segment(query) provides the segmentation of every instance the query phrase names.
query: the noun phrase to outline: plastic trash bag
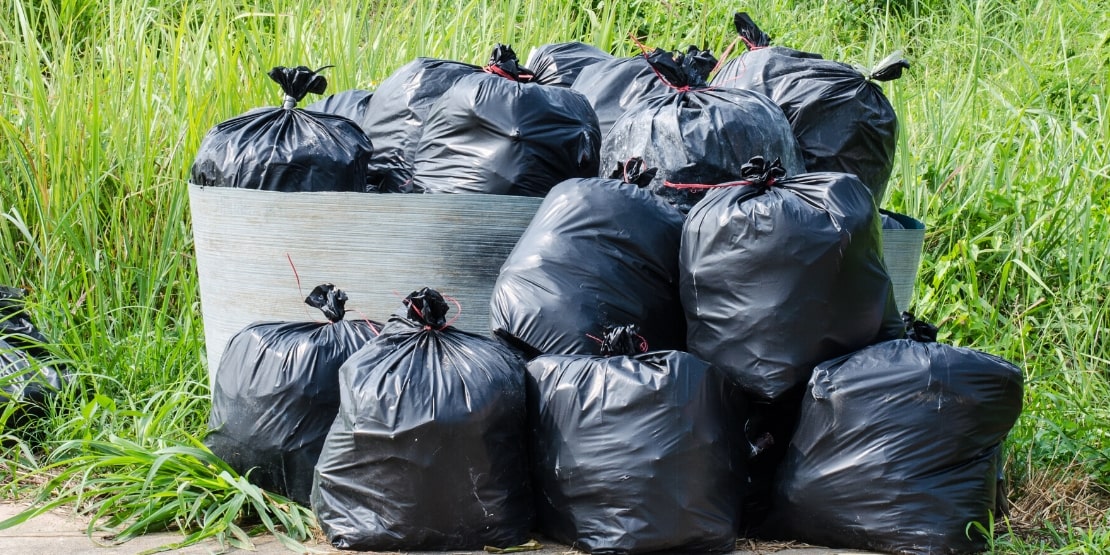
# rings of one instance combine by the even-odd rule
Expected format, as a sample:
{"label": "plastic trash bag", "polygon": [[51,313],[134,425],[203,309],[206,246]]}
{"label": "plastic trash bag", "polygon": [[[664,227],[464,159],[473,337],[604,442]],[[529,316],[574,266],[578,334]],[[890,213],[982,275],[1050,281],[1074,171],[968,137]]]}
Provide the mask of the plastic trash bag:
{"label": "plastic trash bag", "polygon": [[566,87],[570,87],[584,68],[596,63],[614,59],[612,55],[594,46],[578,42],[548,44],[531,49],[525,65],[535,73],[534,82],[539,84]]}
{"label": "plastic trash bag", "polygon": [[713,85],[756,91],[769,97],[783,109],[802,149],[806,168],[811,172],[832,171],[856,174],[871,191],[878,205],[882,205],[892,168],[897,139],[898,120],[895,112],[878,83],[899,78],[909,63],[898,53],[891,55],[869,71],[838,62],[823,59],[820,55],[772,45],[769,37],[759,29],[746,13],[736,13],[734,20],[737,31],[749,51],[723,65],[713,79]]}
{"label": "plastic trash bag", "polygon": [[341,116],[351,120],[366,132],[359,122],[364,120],[367,116],[370,101],[374,95],[372,91],[357,89],[350,89],[326,97],[305,107],[305,111],[321,112]]}
{"label": "plastic trash bag", "polygon": [[901,337],[903,333],[890,279],[882,259],[880,217],[870,193],[853,174],[826,172],[786,176],[781,166],[755,157],[743,170],[743,180],[711,192],[691,210],[684,225],[680,254],[680,295],[686,314],[689,351],[719,367],[753,398],[772,401],[790,389],[805,383],[816,364],[885,339]]}
{"label": "plastic trash bag", "polygon": [[329,283],[315,288],[305,301],[310,306],[320,309],[327,318],[327,322],[259,322],[249,325],[230,339],[215,373],[208,435],[205,440],[210,449],[256,485],[308,506],[314,467],[327,434],[339,408],[339,366],[376,334],[381,325],[365,320],[344,318],[346,294]]}
{"label": "plastic trash bag", "polygon": [[693,355],[677,351],[644,352],[645,346],[633,327],[617,327],[606,332],[602,356],[541,356],[528,363],[529,407],[535,466],[540,531],[558,541],[592,553],[731,552],[735,547],[742,468],[735,465],[729,423],[738,420],[726,399],[724,378],[714,369]]}
{"label": "plastic trash bag", "polygon": [[70,381],[70,376],[66,367],[56,361],[46,346],[50,341],[33,323],[26,309],[26,291],[20,288],[0,286],[0,402],[13,401],[23,404],[15,418],[6,425],[10,430],[20,427],[29,419],[39,415],[44,404]]}
{"label": "plastic trash bag", "polygon": [[447,303],[439,293],[425,288],[405,298],[406,314],[392,316],[380,335],[348,360],[340,370],[342,403],[316,468],[312,496],[313,510],[329,541],[337,548],[375,551],[480,549],[484,546],[507,547],[523,543],[532,527],[534,511],[528,469],[524,365],[510,350],[491,339],[455,329],[446,321]]}
{"label": "plastic trash bag", "polygon": [[935,329],[906,316],[913,325],[909,338],[883,342],[818,365],[809,382],[797,429],[776,483],[776,504],[767,521],[769,535],[829,546],[909,554],[958,553],[979,552],[986,548],[985,538],[967,526],[974,521],[986,526],[996,505],[998,466],[1001,444],[1022,412],[1023,378],[1021,370],[1002,358],[975,350],[935,343]]}
{"label": "plastic trash bag", "polygon": [[365,191],[368,167],[373,151],[370,140],[356,123],[342,116],[298,109],[296,105],[309,93],[322,94],[327,86],[323,76],[303,66],[294,68],[274,67],[268,75],[283,88],[285,99],[281,107],[259,108],[219,124],[210,130],[199,147],[191,169],[191,183],[203,186],[230,187],[289,192],[333,191]]}
{"label": "plastic trash bag", "polygon": [[[681,86],[700,87],[706,85],[706,79],[718,61],[708,50],[702,50],[690,45],[685,53],[674,53],[661,49],[628,58],[615,58],[586,66],[575,80],[571,89],[583,94],[596,112],[602,136],[607,135],[615,122],[627,110],[644,99],[667,92]],[[671,71],[675,68],[680,68],[680,75]],[[679,81],[685,85],[675,85]]]}
{"label": "plastic trash bag", "polygon": [[515,53],[508,46],[498,45],[494,50],[485,71],[462,77],[444,92],[428,112],[413,162],[413,188],[418,191],[437,193],[471,192],[543,197],[554,185],[568,178],[597,176],[601,138],[595,115],[585,98],[569,89],[531,83],[532,73],[517,64]]}
{"label": "plastic trash bag", "polygon": [[678,295],[678,252],[683,216],[641,184],[650,182],[655,170],[644,171],[643,161],[635,159],[618,166],[612,178],[569,179],[553,187],[502,266],[491,296],[491,328],[495,335],[531,358],[539,354],[599,354],[599,338],[606,327],[623,323],[636,324],[654,350],[683,349],[685,345],[685,321]]}

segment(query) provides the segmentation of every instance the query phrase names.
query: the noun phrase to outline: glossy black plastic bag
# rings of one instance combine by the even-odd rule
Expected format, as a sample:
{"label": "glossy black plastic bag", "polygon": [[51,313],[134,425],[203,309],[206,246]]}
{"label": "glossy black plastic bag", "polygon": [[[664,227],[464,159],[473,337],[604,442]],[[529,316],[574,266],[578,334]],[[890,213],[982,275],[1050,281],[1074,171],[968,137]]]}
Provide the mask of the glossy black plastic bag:
{"label": "glossy black plastic bag", "polygon": [[742,182],[712,191],[690,211],[684,226],[680,255],[680,292],[687,319],[689,350],[724,371],[753,398],[772,401],[790,389],[805,384],[815,364],[886,339],[903,336],[890,279],[882,259],[880,217],[869,191],[853,174],[826,172],[785,177],[781,166],[754,158],[744,170]]}
{"label": "glossy black plastic bag", "polygon": [[0,427],[14,430],[23,426],[28,420],[41,416],[44,404],[70,381],[70,375],[65,366],[57,362],[46,346],[50,341],[33,323],[26,309],[26,292],[20,288],[0,286],[0,404],[10,400],[22,404],[13,414],[14,418]]}
{"label": "glossy black plastic bag", "polygon": [[584,68],[596,63],[613,59],[612,55],[594,46],[578,42],[564,42],[544,45],[533,49],[529,54],[525,65],[535,73],[534,82],[545,85],[551,85],[565,87],[570,87]]}
{"label": "glossy black plastic bag", "polygon": [[709,51],[690,46],[685,53],[674,53],[661,49],[628,58],[615,58],[584,67],[571,88],[585,96],[596,113],[602,135],[606,135],[620,116],[626,111],[644,99],[684,87],[703,87],[717,61]]}
{"label": "glossy black plastic bag", "polygon": [[599,338],[606,327],[627,322],[638,326],[654,350],[683,349],[685,345],[685,322],[678,294],[678,252],[683,216],[641,184],[651,180],[654,171],[643,172],[643,161],[630,161],[627,173],[622,165],[612,178],[571,179],[553,187],[502,266],[491,296],[491,328],[494,334],[530,357],[540,354],[599,354]]}
{"label": "glossy black plastic bag", "polygon": [[362,128],[360,122],[366,118],[373,92],[360,89],[350,89],[326,97],[305,107],[305,111],[321,112],[340,116],[350,119]]}
{"label": "glossy black plastic bag", "polygon": [[605,356],[541,356],[529,362],[529,417],[531,421],[540,531],[558,541],[592,553],[705,552],[732,552],[735,547],[738,502],[741,496],[742,468],[735,465],[730,426],[739,419],[725,399],[725,380],[714,368],[688,353],[673,351],[643,352],[642,338],[633,335],[634,329],[618,328],[606,333]]}
{"label": "glossy black plastic bag", "polygon": [[593,111],[584,97],[568,89],[531,83],[531,72],[517,65],[515,55],[509,47],[498,45],[491,56],[487,71],[461,77],[429,110],[415,155],[413,171],[414,190],[432,193],[472,192],[526,196],[543,196],[557,183],[573,177],[592,177],[598,175],[598,154],[601,138]]}
{"label": "glossy black plastic bag", "polygon": [[749,51],[723,65],[712,81],[714,85],[755,91],[770,97],[785,112],[804,154],[806,167],[810,172],[832,171],[856,174],[871,191],[878,205],[882,205],[892,168],[897,139],[898,120],[895,111],[878,83],[899,78],[909,63],[897,53],[880,62],[877,67],[868,72],[843,63],[824,59],[819,55],[771,45],[770,40],[745,13],[736,13],[735,26]]}
{"label": "glossy black plastic bag", "polygon": [[260,487],[286,496],[308,506],[314,467],[327,434],[339,408],[339,366],[376,334],[381,325],[364,320],[344,320],[345,293],[329,284],[316,287],[304,302],[322,310],[328,322],[259,322],[249,325],[230,339],[215,373],[208,433],[205,442],[213,452]]}
{"label": "glossy black plastic bag", "polygon": [[810,381],[797,428],[776,483],[775,507],[767,520],[770,535],[829,546],[908,554],[961,553],[979,552],[986,548],[985,537],[967,526],[974,521],[988,527],[996,502],[997,465],[1002,443],[1022,411],[1023,378],[1021,370],[1001,358],[975,350],[935,343],[919,325],[911,338],[889,341],[819,364]]}
{"label": "glossy black plastic bag", "polygon": [[335,191],[366,191],[368,165],[374,152],[370,140],[356,123],[342,116],[298,109],[296,105],[309,93],[322,94],[327,86],[323,76],[302,66],[295,68],[274,67],[268,75],[283,88],[285,100],[281,107],[256,109],[221,123],[210,130],[200,145],[191,169],[191,183],[203,186],[228,187],[290,192]]}
{"label": "glossy black plastic bag", "polygon": [[446,322],[447,304],[439,293],[425,288],[406,297],[407,314],[392,317],[379,336],[348,360],[340,370],[342,404],[316,468],[312,497],[313,510],[328,539],[336,548],[378,551],[480,549],[484,546],[508,547],[523,543],[532,527],[534,511],[528,472],[524,363],[510,350],[491,339],[455,329]]}
{"label": "glossy black plastic bag", "polygon": [[[799,146],[781,109],[765,96],[755,92],[724,88],[711,88],[675,68],[672,79],[675,86],[631,106],[613,124],[602,143],[601,158],[605,168],[633,156],[641,156],[648,165],[660,169],[651,185],[653,190],[666,198],[684,213],[704,196],[710,185],[739,179],[743,165],[756,155],[771,160],[778,159],[790,176],[806,172]],[[669,61],[665,56],[656,66],[665,68]]]}

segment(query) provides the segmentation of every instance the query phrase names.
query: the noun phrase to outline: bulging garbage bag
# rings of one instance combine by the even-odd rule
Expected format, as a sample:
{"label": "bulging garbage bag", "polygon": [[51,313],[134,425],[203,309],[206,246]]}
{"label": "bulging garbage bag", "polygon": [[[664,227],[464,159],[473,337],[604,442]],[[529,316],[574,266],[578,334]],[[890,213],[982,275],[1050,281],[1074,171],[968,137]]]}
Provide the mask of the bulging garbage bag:
{"label": "bulging garbage bag", "polygon": [[305,111],[321,112],[341,116],[351,120],[362,128],[359,122],[364,120],[367,116],[370,101],[374,95],[372,91],[360,89],[350,89],[326,97],[305,107]]}
{"label": "bulging garbage bag", "polygon": [[586,66],[570,88],[584,95],[596,112],[602,136],[607,135],[615,122],[626,111],[644,99],[686,86],[693,87],[705,86],[709,74],[717,63],[716,58],[708,51],[690,45],[685,53],[673,53],[662,48],[629,58],[614,58]]}
{"label": "bulging garbage bag", "polygon": [[569,89],[532,83],[532,72],[519,66],[511,48],[499,44],[494,50],[485,71],[462,77],[443,93],[429,111],[415,154],[413,169],[414,190],[435,193],[471,192],[543,197],[556,183],[574,177],[598,176],[598,155],[601,139],[595,115],[585,98]]}
{"label": "bulging garbage bag", "polygon": [[642,160],[634,159],[617,166],[612,178],[569,179],[552,188],[501,268],[491,296],[491,326],[493,333],[531,358],[539,354],[599,354],[599,338],[606,327],[623,323],[636,324],[654,350],[683,349],[685,345],[685,322],[678,294],[678,252],[683,216],[641,184],[649,182],[655,170],[645,170]]}
{"label": "bulging garbage bag", "polygon": [[320,309],[328,319],[324,322],[255,322],[230,338],[214,377],[209,432],[205,440],[210,449],[256,485],[308,506],[314,467],[329,429],[339,409],[339,388],[338,371],[341,364],[379,331],[381,325],[362,319],[344,320],[346,293],[330,284],[324,284],[315,288],[305,301],[310,306]]}
{"label": "bulging garbage bag", "polygon": [[303,66],[294,68],[274,67],[268,75],[283,88],[285,100],[281,107],[259,108],[219,124],[210,130],[200,145],[191,169],[191,181],[197,185],[291,192],[334,191],[365,191],[368,168],[373,150],[370,140],[356,123],[342,116],[298,109],[296,105],[309,93],[322,94],[326,88],[326,80],[322,75]]}
{"label": "bulging garbage bag", "polygon": [[856,174],[872,193],[878,205],[882,205],[892,168],[897,139],[898,120],[894,109],[878,83],[899,78],[909,63],[898,53],[893,54],[869,71],[826,59],[817,54],[770,45],[770,37],[759,29],[746,13],[736,13],[734,24],[749,51],[723,65],[713,79],[714,86],[738,88],[759,92],[771,98],[786,114],[803,152],[806,167],[810,172],[831,171]]}
{"label": "bulging garbage bag", "polygon": [[313,509],[330,542],[338,548],[376,551],[478,549],[484,546],[508,547],[523,543],[532,527],[534,511],[528,470],[524,361],[494,340],[450,327],[446,318],[448,304],[438,292],[425,288],[405,298],[406,311],[390,319],[380,335],[348,360],[340,370],[342,404],[316,467],[312,497]]}
{"label": "bulging garbage bag", "polygon": [[725,380],[714,368],[690,354],[677,351],[646,351],[646,346],[631,326],[608,329],[602,356],[546,355],[528,363],[529,406],[537,489],[539,528],[546,536],[592,553],[727,552],[734,551],[742,471],[734,462],[729,423],[737,421],[733,406],[726,403]]}
{"label": "bulging garbage bag", "polygon": [[578,42],[566,42],[543,45],[532,49],[525,64],[530,69],[535,73],[534,82],[545,85],[570,87],[584,68],[596,63],[613,59],[612,55],[594,46]]}
{"label": "bulging garbage bag", "polygon": [[[50,341],[35,325],[27,311],[25,289],[0,285],[0,402],[12,400],[23,403],[25,409],[37,414],[39,407],[68,383],[71,377],[66,367],[57,361],[46,346]],[[8,427],[14,429],[16,422],[10,422]],[[32,416],[24,412],[23,417]],[[22,417],[16,419],[22,424]]]}
{"label": "bulging garbage bag", "polygon": [[889,338],[901,337],[903,333],[890,279],[882,260],[880,218],[872,196],[855,175],[830,172],[809,173],[788,177],[780,165],[756,157],[744,168],[742,181],[712,191],[691,210],[684,225],[680,253],[680,295],[686,314],[689,351],[719,367],[749,394],[763,400],[773,400],[794,387],[806,383],[815,364]]}
{"label": "bulging garbage bag", "polygon": [[775,506],[767,520],[769,534],[823,545],[904,554],[967,553],[983,551],[986,540],[969,524],[975,522],[987,526],[996,503],[997,458],[1003,441],[1022,411],[1023,372],[1006,360],[981,351],[935,343],[935,330],[916,322],[909,338],[883,342],[819,364],[809,381],[797,428],[776,482]]}

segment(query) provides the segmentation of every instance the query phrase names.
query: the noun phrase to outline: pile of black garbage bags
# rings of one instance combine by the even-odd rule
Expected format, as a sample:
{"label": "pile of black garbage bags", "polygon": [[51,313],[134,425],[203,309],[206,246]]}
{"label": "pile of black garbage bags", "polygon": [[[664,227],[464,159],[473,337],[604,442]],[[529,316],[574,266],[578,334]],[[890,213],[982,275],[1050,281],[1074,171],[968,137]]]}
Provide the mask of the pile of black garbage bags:
{"label": "pile of black garbage bags", "polygon": [[871,72],[777,45],[743,13],[733,22],[748,51],[725,64],[698,47],[621,58],[577,42],[541,46],[522,65],[511,48],[498,44],[485,66],[420,57],[388,76],[375,91],[345,91],[301,110],[296,103],[325,87],[322,75],[302,67],[271,72],[287,95],[282,107],[256,110],[213,128],[192,165],[194,184],[288,191],[354,191],[380,193],[487,193],[544,197],[538,211],[502,267],[490,297],[490,329],[461,331],[451,324],[452,300],[428,288],[414,290],[382,324],[346,313],[344,292],[321,285],[305,301],[325,314],[319,321],[254,323],[231,339],[216,371],[208,446],[256,483],[311,506],[332,545],[361,550],[452,550],[515,546],[539,535],[593,553],[730,552],[739,537],[761,537],[897,553],[955,553],[980,551],[986,542],[969,523],[987,523],[1000,504],[1001,445],[1022,410],[1022,371],[990,354],[936,342],[936,329],[897,308],[882,255],[882,205],[896,144],[897,118],[877,82],[898,77],[908,63],[894,55]]}

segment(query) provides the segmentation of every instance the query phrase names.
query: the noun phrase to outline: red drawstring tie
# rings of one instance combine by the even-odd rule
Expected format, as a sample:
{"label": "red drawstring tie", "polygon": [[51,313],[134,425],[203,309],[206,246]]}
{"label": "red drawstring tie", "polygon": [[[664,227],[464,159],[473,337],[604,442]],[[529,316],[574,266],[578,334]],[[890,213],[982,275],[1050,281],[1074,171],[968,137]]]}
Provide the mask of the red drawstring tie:
{"label": "red drawstring tie", "polygon": [[[761,184],[760,182],[755,182],[748,180],[741,180],[715,184],[676,183],[666,181],[662,184],[666,187],[681,190],[707,190],[740,186],[748,186]],[[762,184],[768,187],[773,186],[776,180],[773,177]]]}
{"label": "red drawstring tie", "polygon": [[490,64],[483,68],[484,72],[500,76],[501,77],[515,81],[522,82],[531,82],[533,75],[522,73],[519,75],[515,76],[496,65]]}

